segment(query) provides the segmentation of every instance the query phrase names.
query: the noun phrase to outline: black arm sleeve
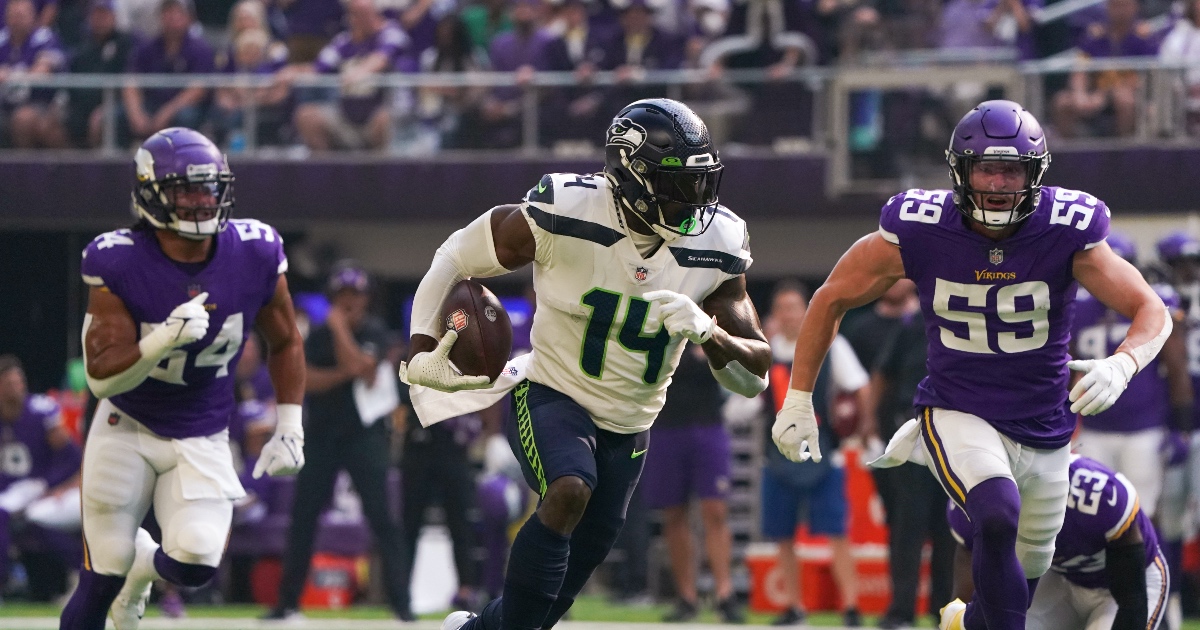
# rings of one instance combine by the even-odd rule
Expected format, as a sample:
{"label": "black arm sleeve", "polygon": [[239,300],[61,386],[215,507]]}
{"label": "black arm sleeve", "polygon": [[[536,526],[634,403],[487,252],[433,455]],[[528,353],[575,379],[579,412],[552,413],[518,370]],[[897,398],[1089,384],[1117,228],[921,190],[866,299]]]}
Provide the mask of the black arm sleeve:
{"label": "black arm sleeve", "polygon": [[1118,611],[1112,626],[1112,630],[1142,630],[1147,626],[1148,608],[1145,571],[1145,553],[1143,543],[1130,544],[1120,539],[1108,547],[1106,553],[1106,567],[1111,593],[1118,605]]}

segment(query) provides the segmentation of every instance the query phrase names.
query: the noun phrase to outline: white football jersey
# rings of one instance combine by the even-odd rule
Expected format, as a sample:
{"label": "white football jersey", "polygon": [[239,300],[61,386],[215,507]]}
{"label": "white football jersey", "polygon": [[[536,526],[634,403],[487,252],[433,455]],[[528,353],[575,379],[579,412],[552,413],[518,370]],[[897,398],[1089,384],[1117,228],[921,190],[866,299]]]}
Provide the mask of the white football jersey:
{"label": "white football jersey", "polygon": [[671,338],[661,324],[657,307],[641,298],[648,291],[665,289],[685,294],[699,304],[721,284],[744,273],[751,263],[746,222],[721,206],[705,232],[662,245],[650,258],[642,258],[621,222],[609,181],[602,175],[557,174],[545,175],[536,187],[530,190],[521,206],[536,241],[534,280],[537,306],[531,331],[532,356],[526,372],[527,378],[566,394],[586,409],[600,429],[626,434],[648,430],[663,406],[668,386],[682,351],[684,337]]}

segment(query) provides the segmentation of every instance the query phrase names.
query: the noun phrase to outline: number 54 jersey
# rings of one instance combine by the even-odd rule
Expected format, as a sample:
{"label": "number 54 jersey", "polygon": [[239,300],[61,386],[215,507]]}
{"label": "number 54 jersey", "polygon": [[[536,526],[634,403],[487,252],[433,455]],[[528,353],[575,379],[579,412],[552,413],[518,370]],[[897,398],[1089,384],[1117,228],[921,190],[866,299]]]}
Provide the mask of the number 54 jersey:
{"label": "number 54 jersey", "polygon": [[914,406],[946,408],[976,415],[1016,442],[1035,448],[1056,449],[1068,444],[1076,422],[1067,411],[1069,371],[1066,367],[1076,286],[1072,271],[1074,254],[1100,244],[1108,235],[1110,216],[1106,204],[1084,192],[1043,186],[1037,207],[1014,235],[997,242],[973,232],[957,209],[950,190],[910,190],[894,197],[883,207],[879,230],[884,239],[900,247],[906,276],[917,284],[928,337],[927,377],[921,382],[914,400]]}
{"label": "number 54 jersey", "polygon": [[142,337],[165,320],[174,308],[202,292],[210,293],[204,306],[210,315],[210,326],[204,339],[171,351],[138,387],[111,398],[111,403],[162,437],[177,439],[211,435],[226,429],[235,409],[234,378],[244,339],[254,325],[257,312],[273,298],[279,276],[288,268],[281,237],[272,227],[257,220],[229,220],[226,229],[214,237],[214,251],[208,263],[189,264],[172,261],[162,251],[152,230],[119,230],[100,235],[84,249],[81,271],[84,283],[110,291],[123,301]]}
{"label": "number 54 jersey", "polygon": [[528,194],[520,207],[533,233],[536,245],[533,274],[537,305],[530,334],[532,350],[526,378],[562,392],[585,408],[599,428],[622,434],[636,433],[649,428],[661,409],[683,347],[683,337],[672,338],[659,321],[658,308],[640,297],[647,292],[662,289],[683,293],[699,304],[723,283],[742,274],[751,264],[746,223],[721,206],[706,231],[663,244],[652,256],[643,260],[622,223],[608,180],[603,175],[547,174]]}

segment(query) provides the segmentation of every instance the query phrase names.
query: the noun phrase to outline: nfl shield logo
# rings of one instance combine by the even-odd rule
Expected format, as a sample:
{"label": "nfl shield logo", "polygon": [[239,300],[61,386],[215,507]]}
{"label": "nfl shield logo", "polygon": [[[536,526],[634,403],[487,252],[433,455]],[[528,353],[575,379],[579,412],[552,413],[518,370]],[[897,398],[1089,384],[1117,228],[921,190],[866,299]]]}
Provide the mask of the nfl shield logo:
{"label": "nfl shield logo", "polygon": [[1003,250],[999,248],[989,250],[989,260],[990,264],[995,265],[1001,264],[1004,259],[1004,254]]}
{"label": "nfl shield logo", "polygon": [[446,321],[446,325],[447,329],[452,329],[459,333],[468,326],[468,317],[464,310],[459,309],[448,315]]}
{"label": "nfl shield logo", "polygon": [[639,282],[645,281],[648,275],[648,269],[641,266],[635,267],[635,279]]}
{"label": "nfl shield logo", "polygon": [[109,425],[114,426],[118,424],[120,419],[119,414],[115,413],[111,413],[107,421]]}
{"label": "nfl shield logo", "polygon": [[187,294],[189,298],[194,298],[202,292],[202,286],[199,284],[192,284],[187,287]]}

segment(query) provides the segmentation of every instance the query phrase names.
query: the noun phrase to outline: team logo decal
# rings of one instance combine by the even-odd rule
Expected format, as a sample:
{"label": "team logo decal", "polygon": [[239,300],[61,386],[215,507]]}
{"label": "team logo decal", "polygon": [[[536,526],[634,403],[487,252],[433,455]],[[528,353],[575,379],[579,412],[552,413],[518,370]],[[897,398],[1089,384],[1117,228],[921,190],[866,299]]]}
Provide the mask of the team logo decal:
{"label": "team logo decal", "polygon": [[491,305],[486,305],[484,311],[484,315],[488,320],[490,322],[495,322],[498,316],[497,312]]}
{"label": "team logo decal", "polygon": [[990,264],[995,265],[1001,264],[1004,260],[1004,251],[1000,248],[994,248],[989,251],[989,260]]}
{"label": "team logo decal", "polygon": [[452,329],[457,332],[460,332],[468,326],[468,317],[464,310],[458,309],[446,317],[446,329]]}
{"label": "team logo decal", "polygon": [[636,152],[644,143],[646,139],[645,129],[625,117],[613,121],[608,131],[607,144],[621,146],[629,148],[631,153]]}

